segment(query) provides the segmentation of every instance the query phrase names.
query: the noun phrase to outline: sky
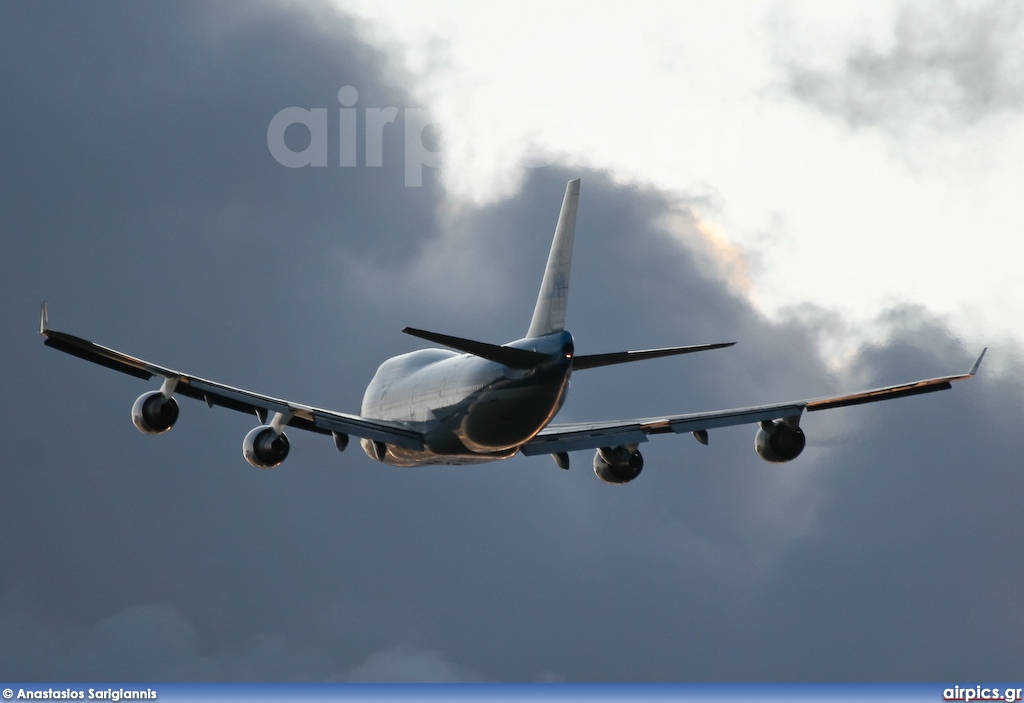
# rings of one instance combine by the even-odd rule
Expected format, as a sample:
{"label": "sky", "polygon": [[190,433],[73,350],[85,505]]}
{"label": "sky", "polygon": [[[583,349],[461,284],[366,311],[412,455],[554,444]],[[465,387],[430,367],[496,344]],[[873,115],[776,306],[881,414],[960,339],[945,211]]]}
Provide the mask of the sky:
{"label": "sky", "polygon": [[525,174],[519,164],[558,161],[611,170],[617,181],[650,184],[673,192],[707,194],[700,216],[725,240],[743,248],[755,304],[771,317],[811,300],[841,311],[854,329],[830,353],[838,356],[863,339],[878,309],[903,300],[927,300],[932,309],[953,317],[959,330],[974,342],[996,334],[1019,335],[1024,309],[1016,263],[1024,211],[1024,128],[1019,118],[1024,105],[1024,12],[1015,2],[831,2],[756,0],[687,3],[639,2],[630,9],[581,3],[518,3],[497,9],[491,3],[429,2],[404,5],[357,0],[354,4],[370,35],[390,44],[413,77],[411,94],[433,112],[445,132],[443,180],[450,194],[478,202],[508,195]]}
{"label": "sky", "polygon": [[[645,4],[614,14],[569,4],[484,17],[472,5],[263,2],[247,4],[1,4],[0,315],[5,442],[0,468],[0,679],[50,681],[1013,681],[1024,653],[1023,364],[1014,226],[1020,221],[1020,13],[1012,3],[845,6],[831,15],[806,2]],[[147,384],[45,348],[37,334],[39,302],[48,300],[51,326],[195,375],[315,405],[356,412],[366,383],[384,358],[424,346],[399,332],[408,325],[500,343],[526,332],[566,180],[582,177],[568,321],[579,353],[737,340],[729,350],[577,373],[561,421],[584,421],[715,409],[823,395],[965,371],[983,346],[991,348],[978,377],[948,392],[814,414],[803,421],[809,446],[796,462],[774,467],[756,457],[753,426],[713,431],[707,448],[682,435],[651,438],[642,476],[624,487],[601,484],[581,451],[564,472],[543,456],[477,466],[403,469],[378,465],[354,448],[340,455],[325,437],[291,432],[292,454],[278,470],[256,471],[241,458],[240,443],[256,419],[183,399],[179,423],[166,436],[143,436],[129,423],[130,406]],[[326,166],[287,167],[277,157],[313,145],[301,125],[273,134],[274,116],[291,107],[327,115]],[[356,115],[356,165],[345,166],[344,118]]]}

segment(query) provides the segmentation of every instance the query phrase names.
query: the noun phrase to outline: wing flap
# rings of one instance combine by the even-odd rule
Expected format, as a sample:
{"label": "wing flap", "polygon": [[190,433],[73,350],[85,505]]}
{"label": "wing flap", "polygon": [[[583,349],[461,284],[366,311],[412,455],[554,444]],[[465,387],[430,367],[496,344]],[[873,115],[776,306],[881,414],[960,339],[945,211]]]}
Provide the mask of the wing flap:
{"label": "wing flap", "polygon": [[422,450],[424,446],[423,437],[421,433],[398,424],[330,411],[313,410],[314,425],[320,430],[328,432],[339,432],[415,450]]}
{"label": "wing flap", "polygon": [[145,380],[149,380],[155,375],[160,375],[164,377],[171,377],[176,375],[168,369],[163,369],[142,360],[93,343],[75,336],[50,330],[42,332],[46,337],[44,344],[50,347],[108,368]]}
{"label": "wing flap", "polygon": [[759,422],[801,415],[804,407],[803,403],[785,403],[700,413],[692,413],[635,420],[551,425],[543,430],[520,450],[526,455],[542,454],[638,443],[646,441],[647,436],[654,434],[673,433],[677,434]]}
{"label": "wing flap", "polygon": [[796,417],[802,415],[804,404],[797,402],[753,407],[740,409],[719,411],[678,416],[668,419],[668,424],[672,431],[679,434],[684,433],[774,420],[781,418]]}
{"label": "wing flap", "polygon": [[602,428],[593,428],[586,426],[573,425],[550,427],[540,433],[532,440],[521,447],[521,452],[526,455],[549,454],[559,452],[565,452],[602,447],[643,443],[647,441],[647,433],[637,424]]}
{"label": "wing flap", "polygon": [[845,407],[885,400],[951,389],[951,380],[960,380],[958,378],[950,379],[936,379],[878,389],[847,395],[808,401],[807,406],[807,411],[815,411],[841,407]]}
{"label": "wing flap", "polygon": [[972,378],[977,372],[987,351],[987,346],[982,351],[966,374],[952,375],[885,387],[851,394],[808,400],[806,406],[808,411],[815,411],[856,405],[890,399],[898,398],[950,389],[953,382]]}

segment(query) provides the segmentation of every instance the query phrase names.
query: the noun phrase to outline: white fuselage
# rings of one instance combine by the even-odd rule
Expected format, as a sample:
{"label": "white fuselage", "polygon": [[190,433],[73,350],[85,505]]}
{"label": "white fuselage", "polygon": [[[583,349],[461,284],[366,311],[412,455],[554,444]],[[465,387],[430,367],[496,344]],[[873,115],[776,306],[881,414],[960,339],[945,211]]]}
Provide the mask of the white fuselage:
{"label": "white fuselage", "polygon": [[562,332],[542,337],[518,341],[505,345],[550,354],[550,361],[531,369],[521,370],[472,355],[439,349],[419,350],[391,358],[379,367],[364,394],[361,416],[405,423],[425,435],[424,450],[416,450],[362,440],[361,445],[370,457],[393,465],[408,466],[443,463],[450,464],[477,463],[512,456],[551,421],[564,402],[571,368],[571,334]]}

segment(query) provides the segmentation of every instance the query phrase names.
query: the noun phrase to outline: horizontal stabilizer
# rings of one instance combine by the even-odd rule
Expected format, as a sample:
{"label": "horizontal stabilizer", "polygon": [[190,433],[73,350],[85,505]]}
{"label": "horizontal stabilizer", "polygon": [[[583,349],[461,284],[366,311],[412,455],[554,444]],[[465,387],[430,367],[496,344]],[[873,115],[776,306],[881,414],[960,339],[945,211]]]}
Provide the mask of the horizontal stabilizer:
{"label": "horizontal stabilizer", "polygon": [[497,345],[406,327],[401,332],[429,341],[441,344],[454,349],[517,369],[531,369],[551,359],[549,356],[538,352]]}
{"label": "horizontal stabilizer", "polygon": [[684,346],[591,355],[576,356],[573,361],[573,369],[578,370],[598,367],[635,361],[684,354],[733,346],[735,342],[721,343]]}

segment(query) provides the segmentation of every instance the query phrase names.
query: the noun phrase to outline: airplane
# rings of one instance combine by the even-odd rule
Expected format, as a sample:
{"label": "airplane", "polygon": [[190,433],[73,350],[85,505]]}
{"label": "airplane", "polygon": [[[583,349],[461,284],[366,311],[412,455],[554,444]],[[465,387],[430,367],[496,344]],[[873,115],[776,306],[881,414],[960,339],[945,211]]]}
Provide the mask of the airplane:
{"label": "airplane", "polygon": [[348,414],[264,395],[173,370],[49,328],[46,302],[42,304],[40,329],[45,345],[143,380],[159,379],[162,385],[139,396],[131,410],[132,423],[145,434],[162,434],[178,420],[177,395],[256,415],[260,424],[244,436],[242,456],[255,468],[277,468],[287,457],[291,446],[284,429],[294,428],[332,436],[337,449],[343,452],[354,435],[367,455],[378,462],[398,466],[482,463],[522,455],[550,454],[559,468],[569,469],[569,452],[592,449],[594,474],[608,484],[626,484],[639,476],[645,463],[638,447],[652,435],[690,432],[699,443],[707,445],[709,429],[756,423],[755,450],[766,462],[781,463],[795,459],[805,448],[806,438],[800,426],[801,414],[950,389],[951,382],[974,377],[988,348],[982,351],[968,373],[927,379],[854,393],[742,408],[613,421],[551,424],[564,402],[573,372],[610,365],[730,347],[734,342],[671,347],[577,356],[572,335],[564,327],[580,182],[579,178],[567,184],[533,315],[525,337],[499,345],[407,327],[402,332],[447,347],[416,350],[389,359],[380,365],[365,391],[360,414]]}

